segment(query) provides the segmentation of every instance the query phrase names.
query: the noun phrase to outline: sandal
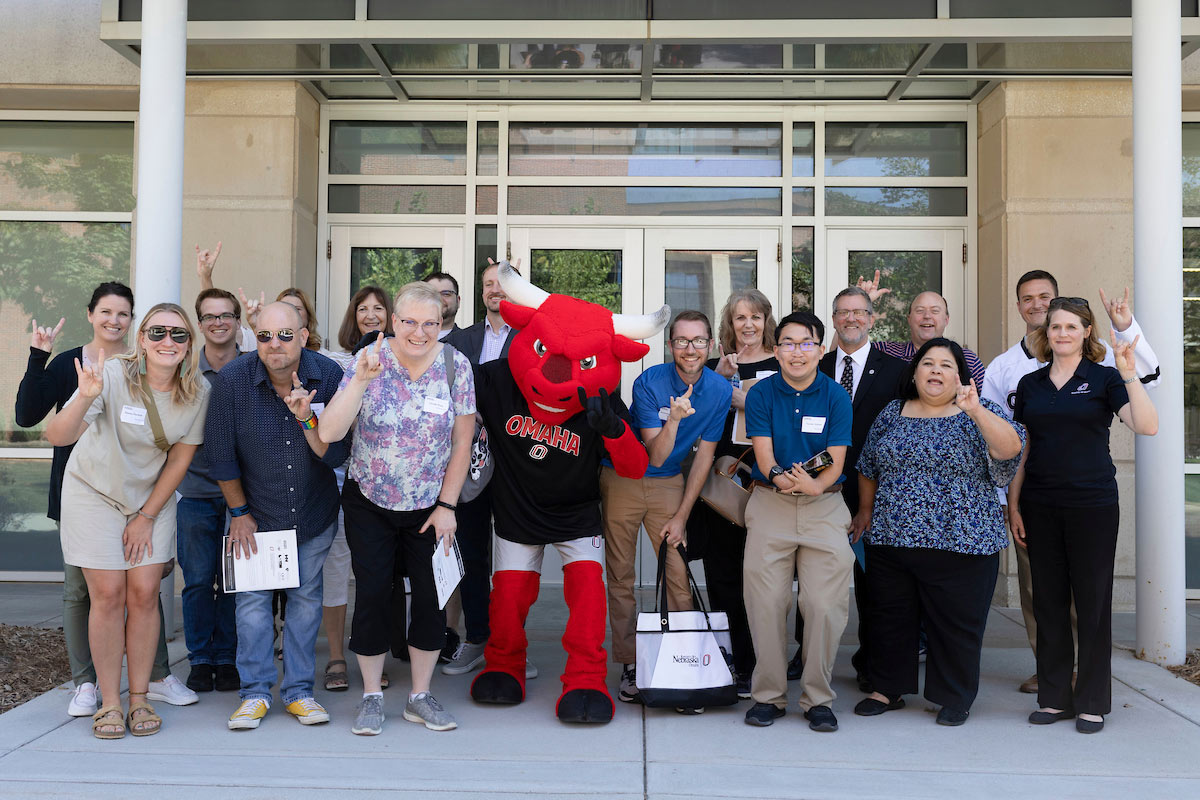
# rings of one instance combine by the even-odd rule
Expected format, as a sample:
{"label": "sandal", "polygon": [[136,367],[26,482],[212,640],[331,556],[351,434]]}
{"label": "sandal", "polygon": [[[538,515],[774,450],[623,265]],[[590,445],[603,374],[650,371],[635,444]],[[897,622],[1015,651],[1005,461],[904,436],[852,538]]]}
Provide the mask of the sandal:
{"label": "sandal", "polygon": [[[93,723],[93,735],[99,739],[120,739],[124,737],[126,732],[121,705],[110,705],[100,709],[92,715]],[[117,730],[100,730],[103,728],[111,728]]]}
{"label": "sandal", "polygon": [[[146,736],[158,733],[162,725],[162,719],[155,712],[153,707],[145,701],[133,702],[132,697],[137,696],[146,696],[147,692],[130,692],[131,701],[127,719],[128,729],[133,736]],[[136,727],[140,725],[144,726],[148,725],[151,727]]]}
{"label": "sandal", "polygon": [[381,674],[380,685],[381,689],[386,690],[390,685],[390,679],[385,669]]}
{"label": "sandal", "polygon": [[[347,665],[344,659],[330,660],[325,667],[324,680],[324,687],[326,691],[336,692],[337,691],[346,691],[348,687]],[[340,665],[340,669],[333,668]]]}

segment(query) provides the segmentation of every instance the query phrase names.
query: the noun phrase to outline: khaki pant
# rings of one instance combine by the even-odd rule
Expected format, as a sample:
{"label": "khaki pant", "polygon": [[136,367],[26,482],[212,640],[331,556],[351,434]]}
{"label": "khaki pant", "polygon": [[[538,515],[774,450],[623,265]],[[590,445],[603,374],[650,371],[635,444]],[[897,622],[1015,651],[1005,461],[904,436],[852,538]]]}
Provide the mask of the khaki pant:
{"label": "khaki pant", "polygon": [[[666,478],[649,477],[637,480],[621,477],[611,467],[602,467],[600,482],[605,540],[607,591],[614,663],[631,664],[636,662],[635,642],[637,603],[635,593],[637,540],[639,530],[643,523],[656,555],[662,542],[661,529],[678,510],[684,495],[684,480],[682,475]],[[669,610],[692,610],[692,599],[684,564],[677,550],[669,548],[666,574]]]}
{"label": "khaki pant", "polygon": [[816,497],[783,494],[756,486],[745,510],[748,533],[743,566],[745,600],[757,662],[752,678],[752,695],[755,702],[787,707],[786,651],[787,644],[786,617],[792,598],[791,584],[794,572],[799,578],[798,608],[804,622],[802,693],[798,705],[805,711],[817,705],[830,706],[836,695],[830,684],[832,670],[848,617],[849,592],[854,556],[846,536],[851,518],[840,493],[827,493]]}

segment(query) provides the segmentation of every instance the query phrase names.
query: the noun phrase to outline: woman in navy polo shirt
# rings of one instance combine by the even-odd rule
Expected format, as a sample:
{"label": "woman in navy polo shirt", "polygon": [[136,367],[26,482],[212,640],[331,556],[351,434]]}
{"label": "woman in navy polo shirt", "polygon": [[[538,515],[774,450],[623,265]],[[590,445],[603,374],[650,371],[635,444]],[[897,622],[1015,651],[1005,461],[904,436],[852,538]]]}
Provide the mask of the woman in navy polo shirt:
{"label": "woman in navy polo shirt", "polygon": [[[1109,431],[1114,414],[1136,434],[1155,435],[1158,415],[1136,373],[1133,344],[1112,340],[1116,369],[1099,365],[1105,349],[1096,337],[1092,312],[1084,298],[1059,297],[1051,301],[1045,326],[1031,334],[1029,344],[1035,357],[1050,364],[1020,379],[1016,393],[1014,419],[1027,425],[1030,442],[1025,462],[1008,493],[1013,540],[1028,549],[1032,576],[1034,613],[1037,624],[1037,662],[1040,708],[1028,717],[1032,724],[1048,724],[1077,715],[1076,728],[1081,733],[1099,732],[1111,702],[1111,598],[1119,513],[1115,468],[1109,452]],[[1070,612],[1073,599],[1077,615],[1078,647],[1078,676],[1072,689],[1072,667],[1075,662]]]}

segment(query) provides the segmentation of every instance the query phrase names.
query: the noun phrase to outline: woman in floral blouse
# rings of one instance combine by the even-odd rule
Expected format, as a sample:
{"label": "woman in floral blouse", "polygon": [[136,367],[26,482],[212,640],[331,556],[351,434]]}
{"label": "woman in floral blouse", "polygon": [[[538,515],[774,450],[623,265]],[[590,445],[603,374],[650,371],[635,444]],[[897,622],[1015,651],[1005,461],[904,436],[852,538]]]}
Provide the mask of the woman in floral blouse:
{"label": "woman in floral blouse", "polygon": [[936,721],[944,725],[962,725],[978,692],[983,634],[998,572],[998,554],[1008,541],[995,487],[1007,485],[1017,470],[1025,438],[1024,428],[1008,420],[994,403],[979,398],[959,344],[939,337],[921,347],[909,366],[901,396],[882,411],[871,428],[858,462],[861,507],[874,511],[860,513],[851,524],[855,538],[866,532],[866,573],[875,602],[872,624],[879,645],[872,648],[869,671],[875,691],[855,707],[855,714],[872,716],[903,707],[903,695],[918,690],[918,636],[923,615],[929,643],[924,697],[942,706]]}
{"label": "woman in floral blouse", "polygon": [[[427,283],[409,283],[396,295],[393,316],[394,338],[381,337],[360,352],[356,363],[347,369],[340,388],[321,417],[321,438],[339,439],[354,424],[354,437],[342,499],[357,594],[349,648],[356,653],[364,684],[364,698],[351,731],[360,734],[380,734],[383,718],[380,680],[390,640],[391,613],[405,614],[403,608],[393,611],[392,583],[398,561],[409,578],[412,591],[411,623],[407,634],[413,685],[403,717],[437,731],[457,727],[454,719],[429,692],[430,680],[445,637],[445,612],[439,607],[431,560],[439,544],[449,553],[456,528],[455,509],[467,472],[476,409],[473,376],[468,358],[436,340],[441,324],[441,298]],[[453,357],[453,386],[445,361]]]}

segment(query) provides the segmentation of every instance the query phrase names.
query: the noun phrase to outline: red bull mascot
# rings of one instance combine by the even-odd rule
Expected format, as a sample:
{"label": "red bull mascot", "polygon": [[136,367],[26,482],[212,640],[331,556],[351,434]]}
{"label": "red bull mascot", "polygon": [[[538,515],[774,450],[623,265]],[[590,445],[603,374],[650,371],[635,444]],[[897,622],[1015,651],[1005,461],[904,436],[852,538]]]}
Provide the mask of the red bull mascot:
{"label": "red bull mascot", "polygon": [[486,668],[473,681],[470,694],[479,703],[518,704],[524,700],[527,641],[523,624],[538,595],[543,551],[548,544],[556,547],[563,563],[563,589],[569,615],[562,641],[567,658],[555,714],[564,722],[607,723],[615,708],[606,686],[607,662],[604,646],[606,615],[599,481],[600,460],[607,457],[621,476],[641,479],[648,465],[648,454],[628,423],[628,411],[617,393],[622,362],[634,362],[648,354],[649,346],[639,341],[659,333],[669,320],[669,307],[645,316],[615,314],[596,304],[541,290],[520,276],[507,261],[500,264],[499,279],[508,298],[499,309],[507,324],[521,331],[513,339],[507,359],[482,364],[477,374],[477,396],[495,463],[492,491],[497,538],[490,606],[491,633],[485,651]]}

